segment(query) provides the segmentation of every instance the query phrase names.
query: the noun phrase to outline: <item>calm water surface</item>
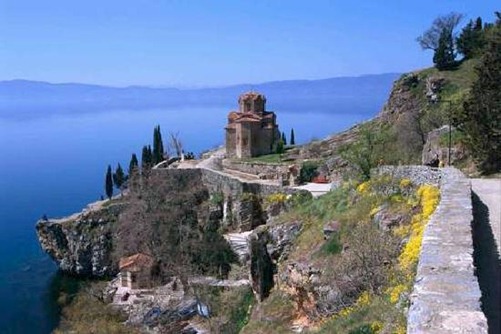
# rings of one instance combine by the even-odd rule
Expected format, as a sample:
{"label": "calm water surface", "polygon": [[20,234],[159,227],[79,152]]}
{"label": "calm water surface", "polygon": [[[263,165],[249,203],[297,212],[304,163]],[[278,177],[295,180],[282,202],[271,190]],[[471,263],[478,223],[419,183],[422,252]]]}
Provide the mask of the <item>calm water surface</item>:
{"label": "calm water surface", "polygon": [[[223,132],[228,108],[196,108],[171,110],[146,110],[98,112],[74,115],[51,113],[47,116],[27,117],[0,117],[0,294],[0,333],[48,333],[57,325],[58,313],[56,298],[64,279],[57,271],[56,267],[41,250],[36,239],[34,224],[44,213],[51,217],[67,215],[80,210],[89,202],[96,200],[103,194],[104,174],[108,164],[115,166],[118,161],[126,168],[133,152],[140,154],[142,145],[151,143],[153,127],[159,123],[165,141],[170,131],[179,133],[187,151],[199,152],[223,144]],[[295,128],[296,141],[300,143],[315,138],[321,138],[368,118],[378,112],[376,107],[372,115],[352,113],[336,114],[324,107],[304,113],[286,111],[278,111],[278,120],[281,130],[289,135],[291,127]]]}

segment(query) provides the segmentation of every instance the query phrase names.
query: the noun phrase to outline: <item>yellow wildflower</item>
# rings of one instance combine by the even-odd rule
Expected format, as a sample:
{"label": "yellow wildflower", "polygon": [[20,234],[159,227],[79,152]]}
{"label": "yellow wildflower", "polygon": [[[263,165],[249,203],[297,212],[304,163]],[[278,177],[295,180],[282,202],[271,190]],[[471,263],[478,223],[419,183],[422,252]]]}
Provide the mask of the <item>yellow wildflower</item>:
{"label": "yellow wildflower", "polygon": [[411,186],[412,183],[410,179],[404,178],[405,179],[401,179],[400,183],[400,187],[402,188],[406,188],[410,186]]}
{"label": "yellow wildflower", "polygon": [[363,194],[367,193],[370,188],[370,181],[365,181],[357,186],[356,190],[361,194]]}

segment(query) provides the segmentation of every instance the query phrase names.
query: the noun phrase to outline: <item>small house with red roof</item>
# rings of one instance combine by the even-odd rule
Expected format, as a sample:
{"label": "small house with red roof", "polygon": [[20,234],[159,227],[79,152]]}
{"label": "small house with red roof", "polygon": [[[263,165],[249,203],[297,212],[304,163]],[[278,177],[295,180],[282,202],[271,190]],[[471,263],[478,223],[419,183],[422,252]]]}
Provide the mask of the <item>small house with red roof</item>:
{"label": "small house with red roof", "polygon": [[153,258],[150,256],[142,253],[138,253],[128,257],[121,258],[119,264],[121,286],[130,288],[131,289],[136,289],[147,288],[151,287],[151,273],[154,262]]}

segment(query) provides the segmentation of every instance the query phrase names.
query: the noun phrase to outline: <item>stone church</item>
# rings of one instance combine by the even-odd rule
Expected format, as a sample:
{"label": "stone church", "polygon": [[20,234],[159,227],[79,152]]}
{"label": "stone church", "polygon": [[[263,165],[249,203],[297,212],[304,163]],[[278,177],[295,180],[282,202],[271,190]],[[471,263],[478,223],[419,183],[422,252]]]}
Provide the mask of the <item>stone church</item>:
{"label": "stone church", "polygon": [[239,107],[239,111],[231,111],[228,115],[228,123],[226,127],[226,153],[228,158],[246,158],[273,153],[280,138],[280,132],[277,125],[275,112],[265,111],[266,99],[264,95],[254,92],[248,92],[241,95],[238,100]]}

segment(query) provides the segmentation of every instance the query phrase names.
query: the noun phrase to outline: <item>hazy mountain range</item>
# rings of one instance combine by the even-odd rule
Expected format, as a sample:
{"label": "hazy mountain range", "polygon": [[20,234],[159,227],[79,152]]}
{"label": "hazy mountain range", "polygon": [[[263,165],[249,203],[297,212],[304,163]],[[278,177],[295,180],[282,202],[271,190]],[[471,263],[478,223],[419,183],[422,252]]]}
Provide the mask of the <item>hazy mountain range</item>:
{"label": "hazy mountain range", "polygon": [[294,80],[267,82],[259,84],[245,84],[216,88],[183,89],[171,88],[155,88],[140,86],[133,86],[121,88],[96,85],[72,83],[56,84],[36,81],[18,80],[0,81],[0,115],[20,115],[28,113],[95,111],[120,108],[124,109],[169,108],[180,106],[223,106],[236,109],[238,95],[251,89],[266,94],[269,110],[286,108],[290,112],[324,109],[342,113],[355,109],[359,112],[374,112],[374,108],[379,108],[385,101],[393,83],[400,75],[396,73],[383,74],[352,77],[341,77],[317,80]]}

